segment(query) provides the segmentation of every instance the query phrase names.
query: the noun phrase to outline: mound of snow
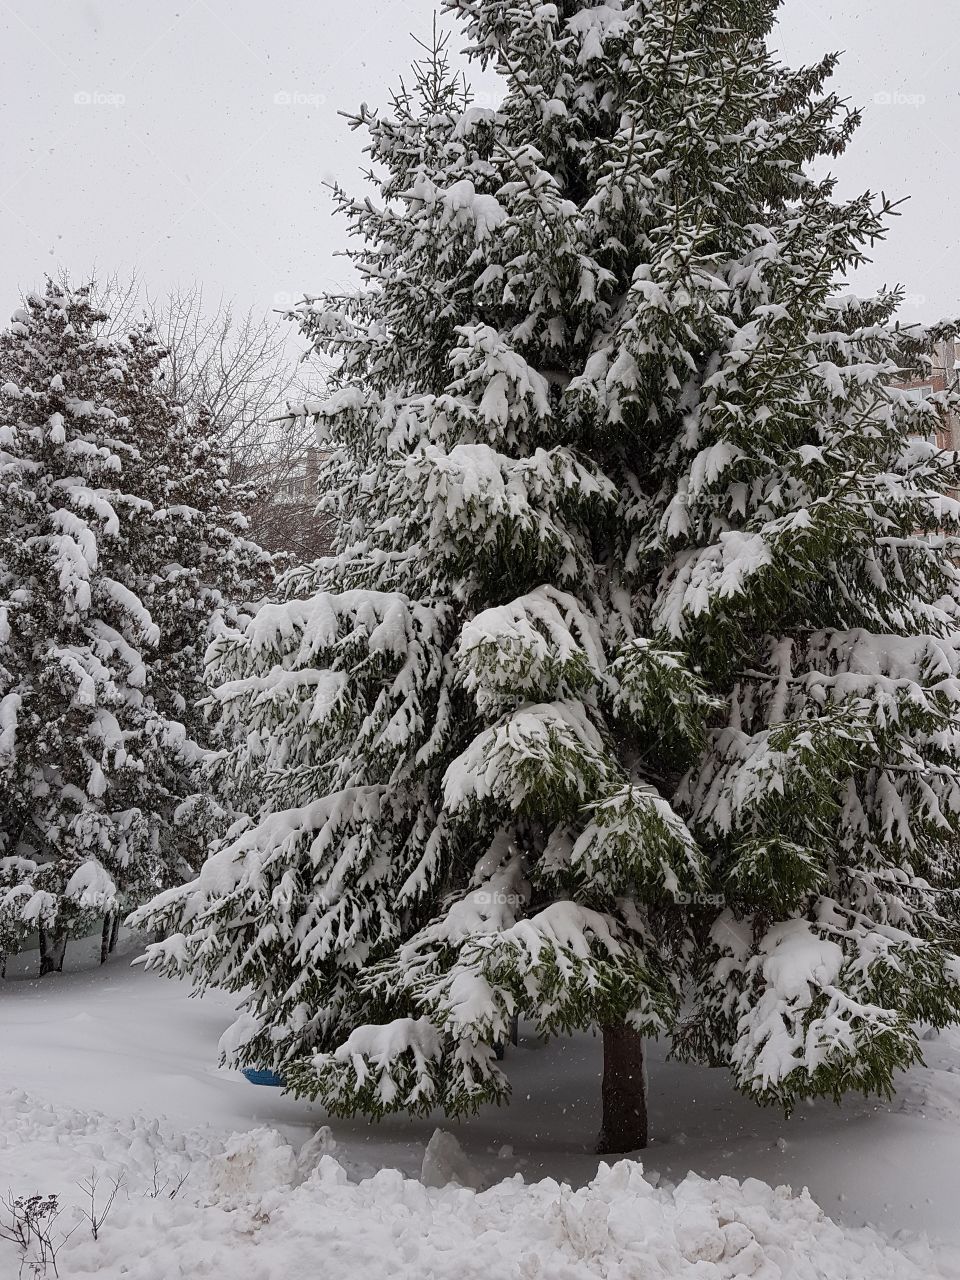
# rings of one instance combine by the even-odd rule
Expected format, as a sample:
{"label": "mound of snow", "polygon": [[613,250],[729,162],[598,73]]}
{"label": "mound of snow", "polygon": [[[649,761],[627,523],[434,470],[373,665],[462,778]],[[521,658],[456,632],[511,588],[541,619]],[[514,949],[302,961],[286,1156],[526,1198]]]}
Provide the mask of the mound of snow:
{"label": "mound of snow", "polygon": [[303,1143],[297,1155],[297,1166],[301,1179],[307,1177],[314,1169],[323,1155],[335,1155],[338,1145],[329,1126],[323,1124],[314,1135]]}
{"label": "mound of snow", "polygon": [[427,1145],[422,1164],[420,1180],[427,1187],[441,1187],[454,1182],[467,1187],[478,1187],[483,1180],[464,1152],[458,1140],[452,1134],[437,1128]]}
{"label": "mound of snow", "polygon": [[292,1186],[298,1179],[298,1167],[296,1154],[276,1130],[261,1127],[231,1136],[222,1151],[209,1161],[208,1193],[214,1201],[225,1207],[240,1207],[279,1189]]}
{"label": "mound of snow", "polygon": [[[299,1160],[277,1132],[263,1128],[222,1141],[207,1129],[175,1134],[140,1116],[124,1122],[52,1106],[19,1091],[0,1095],[0,1185],[15,1194],[61,1194],[64,1229],[80,1224],[61,1249],[57,1265],[62,1280],[95,1274],[102,1280],[167,1280],[171,1277],[242,1276],[255,1280],[288,1280],[294,1276],[323,1276],[329,1280],[462,1280],[553,1280],[638,1280],[825,1280],[957,1280],[960,1272],[920,1242],[899,1249],[872,1229],[841,1229],[807,1195],[753,1180],[686,1178],[677,1188],[656,1188],[636,1161],[602,1166],[592,1182],[577,1190],[550,1179],[526,1185],[519,1175],[481,1191],[452,1183],[431,1187],[387,1168],[356,1184],[329,1151],[337,1149],[328,1130],[321,1130]],[[123,1172],[123,1189],[94,1242],[82,1217],[76,1182],[92,1175],[105,1179]],[[438,1131],[423,1161],[431,1178],[472,1176],[454,1139]],[[17,1275],[18,1258],[13,1245],[0,1239],[0,1275]],[[175,1173],[188,1175],[173,1198],[163,1189]]]}

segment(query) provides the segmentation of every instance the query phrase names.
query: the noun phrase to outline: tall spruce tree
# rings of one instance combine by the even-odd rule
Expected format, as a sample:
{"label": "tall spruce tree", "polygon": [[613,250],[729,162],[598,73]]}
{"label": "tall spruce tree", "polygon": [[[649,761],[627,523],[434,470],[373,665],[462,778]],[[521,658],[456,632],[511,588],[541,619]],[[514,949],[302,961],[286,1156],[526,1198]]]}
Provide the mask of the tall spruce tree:
{"label": "tall spruce tree", "polygon": [[44,296],[30,296],[0,339],[0,949],[8,950],[39,928],[42,972],[61,968],[68,935],[195,873],[220,813],[200,770],[213,743],[195,711],[206,639],[256,576],[264,554],[244,540],[223,507],[230,491],[203,422],[190,421],[166,394],[161,378],[164,351],[146,329],[114,342],[100,336],[107,318],[91,303],[91,292],[50,283]]}
{"label": "tall spruce tree", "polygon": [[941,405],[912,398],[892,384],[937,335],[896,331],[896,292],[865,301],[836,296],[884,229],[891,206],[868,195],[844,202],[812,165],[842,152],[859,119],[824,87],[836,59],[790,72],[767,51],[776,0],[445,1],[466,23],[472,56],[501,75],[505,98],[496,111],[469,106],[438,49],[384,116],[363,108],[352,124],[368,131],[374,198],[337,197],[355,236],[360,289],[304,304],[301,329],[338,367],[331,397],[308,407],[331,454],[326,476],[342,529],[336,555],[285,578],[282,599],[216,647],[217,699],[246,735],[222,765],[241,788],[262,777],[262,803],[188,886],[165,894],[139,917],[171,931],[147,961],[244,994],[242,1016],[222,1044],[232,1062],[278,1067],[291,1088],[338,1112],[461,1111],[509,1093],[493,1051],[518,1011],[544,1035],[600,1027],[604,1052],[602,1149],[630,1150],[647,1141],[641,1038],[668,1035],[677,1051],[731,1067],[736,1085],[762,1102],[891,1087],[895,1072],[918,1058],[917,1021],[941,1025],[960,1017],[957,933],[960,657],[956,629],[956,460],[927,441]]}

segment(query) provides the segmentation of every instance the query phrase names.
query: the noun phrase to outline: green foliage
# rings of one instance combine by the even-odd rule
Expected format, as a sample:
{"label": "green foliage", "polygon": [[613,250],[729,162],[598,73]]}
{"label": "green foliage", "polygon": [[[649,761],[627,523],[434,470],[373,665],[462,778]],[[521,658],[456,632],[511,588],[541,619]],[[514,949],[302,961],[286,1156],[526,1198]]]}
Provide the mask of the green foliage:
{"label": "green foliage", "polygon": [[686,653],[636,637],[626,645],[610,667],[615,685],[613,705],[615,715],[634,726],[639,735],[656,740],[658,757],[671,762],[689,763],[705,748],[710,717],[725,707],[724,700],[710,693],[703,678],[690,666]]}
{"label": "green foliage", "polygon": [[802,909],[813,893],[827,884],[827,877],[822,855],[774,833],[734,846],[731,854],[729,871],[724,880],[726,895],[730,902],[750,907],[756,904],[767,904],[772,915],[783,916]]}

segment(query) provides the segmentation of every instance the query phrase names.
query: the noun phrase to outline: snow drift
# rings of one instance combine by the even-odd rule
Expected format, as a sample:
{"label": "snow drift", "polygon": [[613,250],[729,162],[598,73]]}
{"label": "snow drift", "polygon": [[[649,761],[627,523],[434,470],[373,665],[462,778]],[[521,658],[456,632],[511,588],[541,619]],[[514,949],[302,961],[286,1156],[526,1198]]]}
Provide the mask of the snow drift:
{"label": "snow drift", "polygon": [[[633,1160],[602,1166],[591,1183],[577,1190],[551,1179],[527,1185],[519,1175],[478,1191],[454,1182],[431,1187],[389,1168],[353,1183],[328,1129],[296,1153],[276,1130],[261,1128],[223,1140],[208,1129],[179,1134],[141,1117],[121,1121],[40,1102],[19,1090],[0,1095],[0,1184],[16,1193],[60,1193],[63,1231],[79,1223],[57,1258],[61,1280],[94,1274],[105,1280],[168,1280],[170,1276],[242,1275],[252,1280],[323,1276],[330,1280],[513,1279],[698,1280],[824,1280],[932,1280],[960,1275],[919,1240],[899,1249],[872,1229],[842,1229],[806,1194],[752,1180],[687,1178],[677,1186],[658,1187]],[[94,1242],[80,1212],[83,1196],[75,1184],[93,1172],[104,1188],[122,1171],[121,1194]],[[462,1176],[462,1155],[450,1134],[431,1143],[433,1181],[445,1162],[454,1176]],[[13,1246],[0,1240],[0,1275],[15,1275],[18,1259]]]}

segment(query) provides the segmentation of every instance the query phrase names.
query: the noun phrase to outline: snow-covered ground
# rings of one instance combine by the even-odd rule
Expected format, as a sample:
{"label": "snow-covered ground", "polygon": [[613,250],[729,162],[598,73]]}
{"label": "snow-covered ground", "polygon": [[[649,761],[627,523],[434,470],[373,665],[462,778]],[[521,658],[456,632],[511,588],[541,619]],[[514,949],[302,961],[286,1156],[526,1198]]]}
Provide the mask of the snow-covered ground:
{"label": "snow-covered ground", "polygon": [[[0,987],[0,1195],[58,1194],[64,1211],[54,1232],[69,1230],[89,1195],[76,1184],[94,1175],[97,1205],[105,1204],[115,1174],[125,1172],[120,1191],[96,1242],[83,1219],[57,1258],[61,1278],[95,1274],[108,1280],[239,1275],[246,1280],[407,1277],[672,1278],[756,1277],[760,1280],[908,1280],[960,1276],[960,1218],[955,1209],[960,1159],[960,1035],[930,1040],[927,1066],[910,1072],[893,1104],[852,1100],[840,1110],[828,1103],[805,1107],[789,1121],[736,1097],[723,1073],[665,1063],[653,1053],[650,1074],[653,1144],[642,1160],[604,1169],[590,1150],[598,1124],[598,1045],[589,1036],[546,1046],[526,1040],[508,1055],[515,1102],[462,1122],[391,1119],[378,1126],[326,1119],[320,1111],[216,1068],[216,1040],[232,1018],[231,1000],[218,994],[191,1000],[183,986],[139,971],[120,955],[106,968],[37,981],[16,974]],[[15,1280],[18,1251],[0,1240],[0,1280]],[[172,1200],[168,1194],[185,1172],[187,1179]],[[442,1185],[454,1173],[468,1186]]]}

